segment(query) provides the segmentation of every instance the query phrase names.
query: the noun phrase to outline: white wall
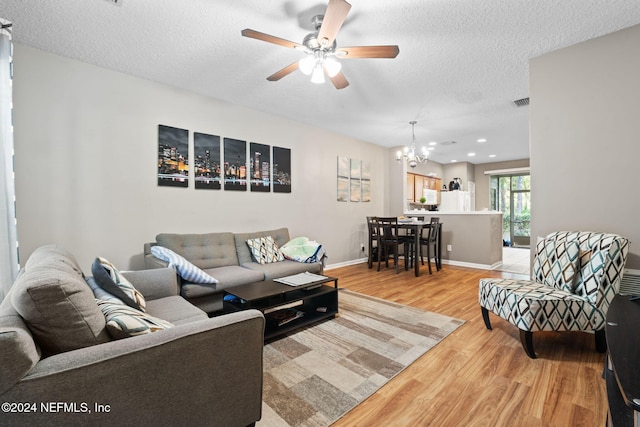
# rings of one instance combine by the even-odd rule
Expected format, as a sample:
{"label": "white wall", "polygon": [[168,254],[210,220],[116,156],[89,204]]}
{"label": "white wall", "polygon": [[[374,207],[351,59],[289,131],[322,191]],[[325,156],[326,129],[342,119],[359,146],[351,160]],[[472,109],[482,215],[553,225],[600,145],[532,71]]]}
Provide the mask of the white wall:
{"label": "white wall", "polygon": [[640,269],[640,198],[637,191],[640,154],[640,105],[637,98],[640,93],[640,24],[627,29],[594,39],[532,59],[530,63],[530,127],[532,207],[532,238],[559,230],[585,230],[604,231],[623,235],[632,240],[627,268]]}
{"label": "white wall", "polygon": [[[21,260],[23,264],[35,247],[50,243],[61,244],[75,254],[86,273],[90,272],[90,264],[96,256],[104,256],[123,269],[141,269],[143,244],[162,232],[188,232],[253,231],[287,226],[293,237],[304,235],[323,243],[329,256],[328,264],[336,264],[364,257],[359,243],[366,243],[365,216],[384,212],[388,149],[281,118],[43,52],[26,46],[16,45],[14,60],[15,159],[18,227]],[[292,194],[194,190],[193,171],[189,188],[157,187],[157,124],[172,126],[195,131],[292,149]],[[336,160],[338,156],[370,161],[372,173],[372,203],[336,202]]]}

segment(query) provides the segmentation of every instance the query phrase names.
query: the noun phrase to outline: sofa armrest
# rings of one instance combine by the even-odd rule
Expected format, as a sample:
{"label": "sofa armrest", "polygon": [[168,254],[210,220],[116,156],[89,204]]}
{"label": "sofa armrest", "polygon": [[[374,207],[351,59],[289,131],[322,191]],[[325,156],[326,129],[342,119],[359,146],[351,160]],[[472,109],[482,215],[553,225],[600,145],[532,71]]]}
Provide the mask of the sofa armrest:
{"label": "sofa armrest", "polygon": [[167,267],[160,269],[154,269],[135,271],[125,271],[121,273],[134,285],[134,287],[143,294],[146,299],[152,300],[168,296],[172,296],[179,295],[178,277],[176,271]]}
{"label": "sofa armrest", "polygon": [[[17,384],[1,396],[3,402],[38,402],[38,411],[34,413],[3,413],[3,424],[45,424],[85,425],[89,424],[204,425],[247,426],[261,418],[264,316],[257,310],[247,310],[178,326],[151,334],[119,340],[55,355],[42,360]],[[74,405],[77,411],[59,410],[55,413],[45,413],[40,410],[40,402],[61,402]]]}
{"label": "sofa armrest", "polygon": [[168,262],[162,260],[154,256],[151,252],[151,247],[155,246],[157,243],[144,243],[144,260],[146,269],[165,268],[168,266]]}

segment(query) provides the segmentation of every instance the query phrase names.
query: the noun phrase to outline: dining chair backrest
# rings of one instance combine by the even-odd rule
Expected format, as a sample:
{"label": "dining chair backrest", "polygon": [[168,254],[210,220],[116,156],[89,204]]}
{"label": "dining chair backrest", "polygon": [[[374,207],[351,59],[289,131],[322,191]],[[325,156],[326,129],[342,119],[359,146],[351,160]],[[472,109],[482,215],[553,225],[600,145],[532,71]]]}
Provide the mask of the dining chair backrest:
{"label": "dining chair backrest", "polygon": [[377,232],[380,237],[386,240],[391,239],[397,238],[398,234],[398,222],[397,217],[378,217],[377,220]]}
{"label": "dining chair backrest", "polygon": [[437,217],[431,217],[428,238],[429,243],[436,243],[438,239],[438,235],[440,227],[439,224],[439,218]]}
{"label": "dining chair backrest", "polygon": [[368,228],[369,236],[376,236],[377,234],[377,217],[373,216],[368,216],[366,217],[367,221],[367,224]]}

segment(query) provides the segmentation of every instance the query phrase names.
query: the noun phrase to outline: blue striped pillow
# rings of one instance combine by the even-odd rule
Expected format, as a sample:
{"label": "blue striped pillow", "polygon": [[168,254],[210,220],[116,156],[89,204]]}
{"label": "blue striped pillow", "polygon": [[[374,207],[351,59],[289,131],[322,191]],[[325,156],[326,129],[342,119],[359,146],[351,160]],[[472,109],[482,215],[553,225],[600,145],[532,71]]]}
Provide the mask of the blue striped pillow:
{"label": "blue striped pillow", "polygon": [[158,258],[168,263],[168,267],[174,269],[183,279],[194,283],[215,284],[219,281],[190,262],[180,255],[167,248],[155,245],[151,247],[151,253]]}

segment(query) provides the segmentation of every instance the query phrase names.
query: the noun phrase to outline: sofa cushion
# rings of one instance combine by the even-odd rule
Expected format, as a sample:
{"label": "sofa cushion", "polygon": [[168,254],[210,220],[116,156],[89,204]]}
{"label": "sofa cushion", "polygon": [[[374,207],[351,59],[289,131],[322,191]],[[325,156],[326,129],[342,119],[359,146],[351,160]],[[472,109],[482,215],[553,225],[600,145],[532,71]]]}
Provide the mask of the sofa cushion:
{"label": "sofa cushion", "polygon": [[580,249],[578,243],[574,241],[558,241],[554,239],[544,239],[540,237],[537,240],[532,270],[534,278],[536,282],[568,292],[572,293],[574,289],[575,278],[579,268],[580,258]]}
{"label": "sofa cushion", "polygon": [[[264,274],[260,271],[244,268],[240,266],[225,266],[213,269],[205,270],[205,271],[218,279],[218,283],[212,285],[183,282],[181,289],[181,295],[187,298],[193,298],[216,293],[220,293],[226,289],[238,285],[256,282],[264,280]],[[252,264],[258,265],[256,262]]]}
{"label": "sofa cushion", "polygon": [[[65,256],[65,251],[58,247],[53,252],[49,246],[34,250],[35,257],[27,262],[23,271],[14,283],[10,295],[12,305],[24,320],[44,355],[51,355],[110,341],[110,337],[106,329],[105,319],[96,302],[93,293],[69,257]],[[42,256],[41,250],[49,253],[51,256]]]}
{"label": "sofa cushion", "polygon": [[174,269],[182,279],[190,282],[199,283],[206,283],[210,284],[219,282],[213,277],[171,250],[162,246],[157,245],[150,248],[150,252],[156,257],[164,261],[168,262],[168,267]]}
{"label": "sofa cushion", "polygon": [[149,301],[148,300],[147,313],[165,320],[177,326],[183,324],[191,323],[195,321],[204,320],[208,319],[207,314],[203,311],[179,296],[171,296]]}
{"label": "sofa cushion", "polygon": [[234,249],[234,237],[233,233],[227,232],[223,233],[191,234],[171,234],[165,233],[156,235],[156,240],[158,245],[165,247],[180,255],[199,268],[204,270],[219,267],[233,265],[239,265],[238,258]]}
{"label": "sofa cushion", "polygon": [[260,264],[264,264],[283,261],[284,257],[274,239],[270,236],[247,239],[247,244],[253,256],[254,260]]}
{"label": "sofa cushion", "polygon": [[322,273],[322,265],[320,262],[310,263],[302,263],[289,260],[285,260],[281,262],[266,264],[259,264],[254,262],[243,264],[244,268],[261,272],[264,276],[264,280],[271,280],[278,278],[305,272],[316,273]]}
{"label": "sofa cushion", "polygon": [[144,311],[146,303],[144,297],[120,272],[114,265],[104,258],[98,256],[92,265],[92,273],[96,283],[107,292],[116,297],[125,304],[135,309]]}
{"label": "sofa cushion", "polygon": [[277,245],[281,247],[290,240],[288,228],[280,228],[278,229],[255,232],[241,233],[237,233],[233,235],[235,242],[235,248],[237,255],[238,265],[243,265],[254,261],[250,250],[246,242],[250,239],[271,236]]}
{"label": "sofa cushion", "polygon": [[40,351],[36,346],[32,336],[23,320],[11,305],[10,297],[7,296],[0,305],[0,350],[0,391],[0,395],[9,389],[15,384],[28,372],[33,368],[40,359]]}
{"label": "sofa cushion", "polygon": [[126,305],[115,302],[97,300],[98,305],[104,314],[108,331],[112,338],[119,339],[146,334],[174,327],[171,323]]}

